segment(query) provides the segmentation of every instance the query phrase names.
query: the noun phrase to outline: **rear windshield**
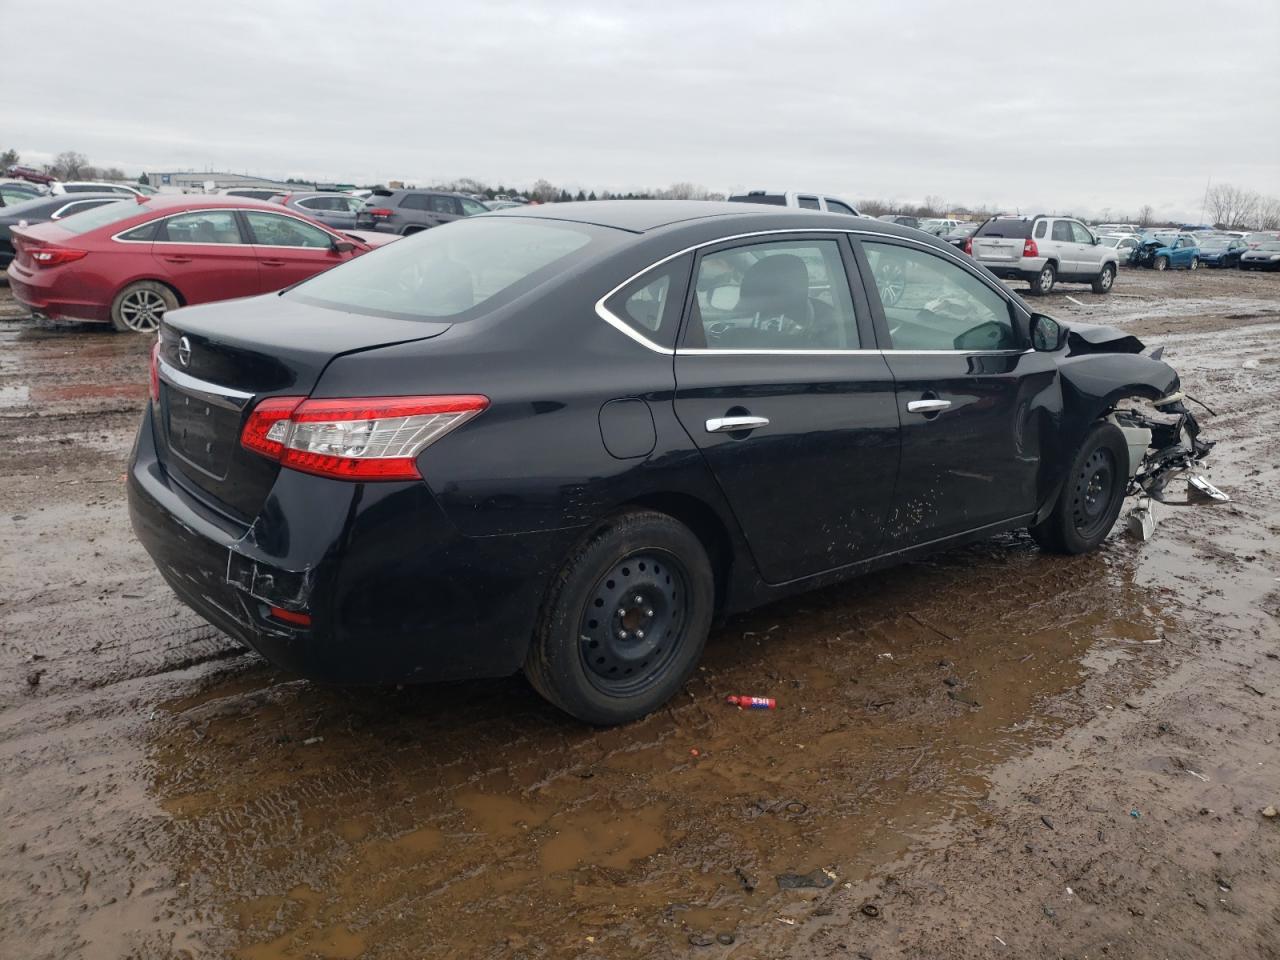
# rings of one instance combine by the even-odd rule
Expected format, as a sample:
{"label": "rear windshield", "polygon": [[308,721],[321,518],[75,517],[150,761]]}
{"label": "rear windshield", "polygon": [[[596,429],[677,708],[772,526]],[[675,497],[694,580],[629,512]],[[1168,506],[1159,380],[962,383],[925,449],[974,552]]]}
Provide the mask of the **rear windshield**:
{"label": "rear windshield", "polygon": [[1022,219],[991,219],[978,228],[974,235],[976,237],[992,237],[1026,239],[1030,237],[1033,221]]}
{"label": "rear windshield", "polygon": [[134,217],[149,211],[145,203],[140,205],[131,198],[123,197],[119,202],[110,202],[96,208],[82,212],[59,222],[59,226],[65,231],[74,235],[80,235],[102,227]]}
{"label": "rear windshield", "polygon": [[463,321],[482,313],[479,308],[505,292],[504,301],[525,292],[571,263],[612,244],[614,231],[579,223],[553,222],[502,216],[462,220],[395,241],[291,288],[286,295],[302,302],[360,313],[406,319]]}
{"label": "rear windshield", "polygon": [[786,195],[758,193],[753,194],[735,195],[728,198],[730,202],[748,202],[772,205],[786,206]]}

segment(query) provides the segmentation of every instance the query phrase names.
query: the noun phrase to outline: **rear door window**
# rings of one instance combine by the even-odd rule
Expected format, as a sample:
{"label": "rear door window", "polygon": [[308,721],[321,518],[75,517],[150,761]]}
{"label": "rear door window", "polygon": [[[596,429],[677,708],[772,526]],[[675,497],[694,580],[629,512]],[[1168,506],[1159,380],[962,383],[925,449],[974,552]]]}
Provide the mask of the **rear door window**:
{"label": "rear door window", "polygon": [[805,209],[817,210],[821,209],[820,204],[817,197],[811,196],[800,196],[798,199],[798,207]]}
{"label": "rear door window", "polygon": [[684,347],[693,348],[762,350],[768,352],[858,349],[860,342],[849,284],[838,243],[833,239],[778,241],[743,245],[702,255],[697,268],[696,287]]}
{"label": "rear door window", "polygon": [[609,314],[645,339],[667,349],[674,347],[692,258],[692,255],[684,255],[650,270],[615,293],[605,302],[604,307]]}
{"label": "rear door window", "polygon": [[457,215],[461,213],[460,207],[458,205],[455,198],[441,195],[430,195],[428,199],[428,209],[433,212],[451,215]]}
{"label": "rear door window", "polygon": [[199,244],[239,244],[243,242],[233,210],[208,210],[176,215],[164,221],[159,232],[155,237],[156,242]]}
{"label": "rear door window", "polygon": [[826,198],[827,207],[829,211],[834,212],[851,215],[856,215],[855,211],[845,203],[831,198]]}

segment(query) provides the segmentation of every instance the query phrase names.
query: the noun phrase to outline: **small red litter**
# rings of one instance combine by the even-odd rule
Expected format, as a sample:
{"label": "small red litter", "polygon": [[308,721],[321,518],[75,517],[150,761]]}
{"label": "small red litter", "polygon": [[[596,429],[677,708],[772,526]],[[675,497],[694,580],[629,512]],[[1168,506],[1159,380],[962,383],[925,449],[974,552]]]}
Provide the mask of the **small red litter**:
{"label": "small red litter", "polygon": [[776,699],[763,697],[728,695],[725,700],[727,704],[736,706],[741,709],[768,710],[776,709],[777,703]]}

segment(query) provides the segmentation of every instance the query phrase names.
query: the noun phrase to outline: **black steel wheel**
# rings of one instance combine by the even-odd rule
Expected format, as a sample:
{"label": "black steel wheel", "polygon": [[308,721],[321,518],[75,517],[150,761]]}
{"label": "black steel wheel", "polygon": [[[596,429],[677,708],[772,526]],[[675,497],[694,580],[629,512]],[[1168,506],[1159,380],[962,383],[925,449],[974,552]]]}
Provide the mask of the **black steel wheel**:
{"label": "black steel wheel", "polygon": [[715,579],[705,546],[689,528],[667,514],[635,509],[606,520],[573,550],[551,585],[540,622],[525,661],[525,674],[537,691],[568,714],[592,724],[607,725],[629,722],[657,709],[679,690],[698,662],[710,627],[715,601]]}
{"label": "black steel wheel", "polygon": [[582,616],[579,628],[579,650],[589,680],[606,694],[625,696],[640,692],[658,681],[681,644],[686,621],[684,603],[688,593],[688,574],[683,563],[669,552],[641,551],[623,557],[598,580]]}
{"label": "black steel wheel", "polygon": [[1103,542],[1113,527],[1122,508],[1128,480],[1129,454],[1124,434],[1114,423],[1099,421],[1090,428],[1072,460],[1053,508],[1041,522],[1031,527],[1029,532],[1042,548],[1052,552],[1076,554],[1092,551]]}

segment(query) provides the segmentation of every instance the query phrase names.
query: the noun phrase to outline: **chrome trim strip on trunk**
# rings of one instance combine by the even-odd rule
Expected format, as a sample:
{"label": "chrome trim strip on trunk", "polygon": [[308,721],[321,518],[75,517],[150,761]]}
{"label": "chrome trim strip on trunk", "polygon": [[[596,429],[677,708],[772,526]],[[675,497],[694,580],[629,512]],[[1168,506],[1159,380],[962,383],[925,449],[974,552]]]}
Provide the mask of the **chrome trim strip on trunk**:
{"label": "chrome trim strip on trunk", "polygon": [[158,375],[161,380],[187,393],[214,405],[241,412],[256,394],[236,390],[196,378],[180,371],[162,359],[158,359]]}

